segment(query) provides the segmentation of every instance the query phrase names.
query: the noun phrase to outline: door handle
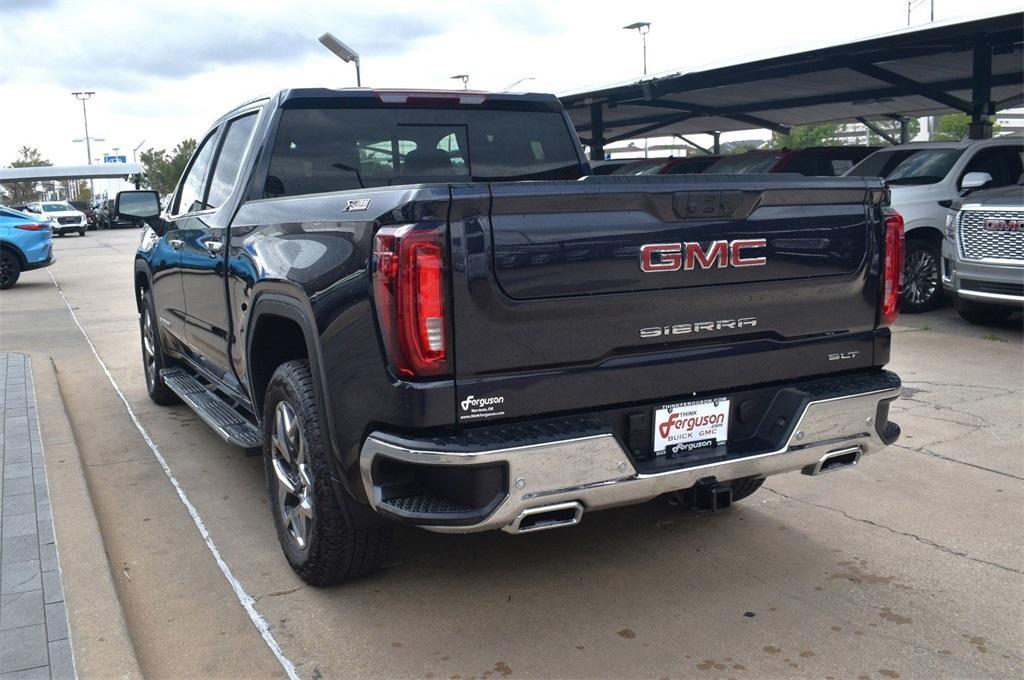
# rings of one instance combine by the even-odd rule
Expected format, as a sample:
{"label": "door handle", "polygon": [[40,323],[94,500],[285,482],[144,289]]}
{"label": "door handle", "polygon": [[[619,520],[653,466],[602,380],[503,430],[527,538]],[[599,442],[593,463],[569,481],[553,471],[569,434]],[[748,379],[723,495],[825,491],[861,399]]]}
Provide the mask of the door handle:
{"label": "door handle", "polygon": [[177,239],[168,239],[168,243],[172,248],[176,250],[180,250],[184,244],[183,240]]}
{"label": "door handle", "polygon": [[203,245],[210,255],[214,255],[218,254],[222,251],[223,247],[223,242],[214,240],[206,240]]}

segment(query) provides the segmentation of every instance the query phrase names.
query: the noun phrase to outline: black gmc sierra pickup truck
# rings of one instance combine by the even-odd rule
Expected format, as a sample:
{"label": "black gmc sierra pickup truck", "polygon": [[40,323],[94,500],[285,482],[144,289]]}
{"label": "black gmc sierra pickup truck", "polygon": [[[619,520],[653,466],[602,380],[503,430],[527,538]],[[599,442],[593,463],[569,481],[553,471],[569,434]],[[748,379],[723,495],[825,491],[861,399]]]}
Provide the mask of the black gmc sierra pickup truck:
{"label": "black gmc sierra pickup truck", "polygon": [[793,175],[594,177],[570,122],[553,95],[462,92],[301,89],[246,103],[218,120],[201,142],[163,213],[154,192],[122,192],[115,209],[123,218],[146,220],[134,269],[147,391],[158,405],[184,401],[229,442],[262,450],[274,521],[288,563],[310,584],[325,584],[365,574],[384,559],[393,521],[441,532],[528,532],[576,524],[587,511],[643,502],[670,492],[698,508],[719,509],[754,492],[768,475],[797,470],[811,475],[846,468],[898,439],[899,429],[887,416],[901,383],[886,365],[902,277],[903,219],[889,211],[882,181],[863,178],[807,178]]}

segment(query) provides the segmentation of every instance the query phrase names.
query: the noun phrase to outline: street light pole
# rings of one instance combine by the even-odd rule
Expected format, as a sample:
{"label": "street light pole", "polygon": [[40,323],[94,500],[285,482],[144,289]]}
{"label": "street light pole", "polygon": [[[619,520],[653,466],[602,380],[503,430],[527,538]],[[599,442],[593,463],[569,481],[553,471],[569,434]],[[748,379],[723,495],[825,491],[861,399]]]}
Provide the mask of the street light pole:
{"label": "street light pole", "polygon": [[450,79],[461,80],[463,84],[463,89],[466,90],[468,89],[468,85],[469,75],[467,74],[458,74],[450,77]]}
{"label": "street light pole", "polygon": [[347,46],[330,33],[326,32],[318,39],[320,43],[337,56],[346,62],[354,62],[357,79],[357,87],[361,87],[360,58],[358,53]]}
{"label": "street light pole", "polygon": [[133,150],[133,162],[137,162],[137,154],[138,150],[142,147],[146,140],[144,138]]}
{"label": "street light pole", "polygon": [[535,80],[535,78],[530,76],[520,78],[520,79],[505,87],[500,90],[502,92],[507,92],[516,86],[523,82],[530,80]]}
{"label": "street light pole", "polygon": [[646,38],[646,36],[650,29],[651,23],[649,22],[635,22],[635,23],[622,27],[627,30],[635,30],[642,36],[643,73],[646,77],[647,71]]}
{"label": "street light pole", "polygon": [[[82,103],[83,116],[85,131],[85,139],[87,151],[87,162],[90,166],[92,163],[90,140],[88,126],[86,103],[95,93],[94,91],[78,91],[71,94]],[[93,179],[90,177],[90,193],[94,194],[94,186]]]}

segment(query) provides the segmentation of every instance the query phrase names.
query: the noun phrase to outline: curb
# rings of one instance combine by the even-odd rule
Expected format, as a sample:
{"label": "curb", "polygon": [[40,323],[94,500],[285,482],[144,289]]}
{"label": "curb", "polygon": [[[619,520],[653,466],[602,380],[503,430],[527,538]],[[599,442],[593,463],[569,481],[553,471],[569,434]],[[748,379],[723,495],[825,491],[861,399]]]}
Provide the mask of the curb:
{"label": "curb", "polygon": [[50,356],[30,353],[51,507],[76,670],[78,677],[143,678],[113,580],[99,526],[86,481],[73,430],[67,415],[54,364]]}

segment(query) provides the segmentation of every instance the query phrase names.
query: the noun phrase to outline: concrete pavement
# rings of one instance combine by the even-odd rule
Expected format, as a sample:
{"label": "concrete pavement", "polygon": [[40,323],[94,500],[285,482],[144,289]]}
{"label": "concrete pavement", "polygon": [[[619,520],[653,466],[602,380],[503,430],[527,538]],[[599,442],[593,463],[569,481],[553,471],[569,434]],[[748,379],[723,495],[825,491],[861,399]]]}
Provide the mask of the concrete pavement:
{"label": "concrete pavement", "polygon": [[[967,326],[950,310],[902,319],[894,343],[894,367],[908,388],[892,414],[906,433],[898,446],[843,473],[815,478],[792,475],[769,479],[764,489],[725,514],[688,513],[659,502],[591,515],[577,528],[511,538],[503,534],[440,536],[402,528],[388,569],[359,582],[321,591],[303,586],[281,556],[267,507],[260,461],[223,443],[185,407],[157,408],[145,395],[131,282],[134,230],[58,239],[58,263],[50,269],[99,354],[205,525],[213,542],[300,677],[408,677],[474,679],[500,677],[880,677],[1017,677],[1023,673],[1024,501],[1021,323],[1018,319],[995,329]],[[53,356],[121,605],[143,673],[156,676],[268,677],[284,671],[246,614],[181,501],[101,369],[46,271],[29,273],[0,300],[0,350],[44,352]]]}

